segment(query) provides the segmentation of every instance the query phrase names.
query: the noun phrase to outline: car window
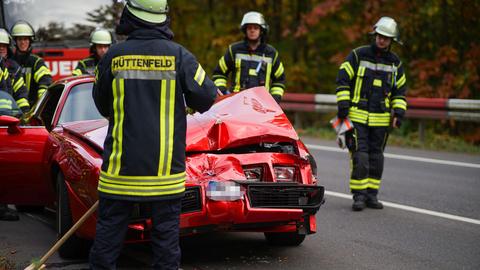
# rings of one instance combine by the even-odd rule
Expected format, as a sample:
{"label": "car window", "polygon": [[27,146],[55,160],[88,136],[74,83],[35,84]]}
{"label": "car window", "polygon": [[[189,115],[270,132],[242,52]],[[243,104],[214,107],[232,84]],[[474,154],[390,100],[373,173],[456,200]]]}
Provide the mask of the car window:
{"label": "car window", "polygon": [[93,83],[85,83],[73,86],[69,93],[59,119],[58,124],[76,121],[89,120],[103,119],[103,118],[98,111],[95,105],[92,97],[92,93]]}

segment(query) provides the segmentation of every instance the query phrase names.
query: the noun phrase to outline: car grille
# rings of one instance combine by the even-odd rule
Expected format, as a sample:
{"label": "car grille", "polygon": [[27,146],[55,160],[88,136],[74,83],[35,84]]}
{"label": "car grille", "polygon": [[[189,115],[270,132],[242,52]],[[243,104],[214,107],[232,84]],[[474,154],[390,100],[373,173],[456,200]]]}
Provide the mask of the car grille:
{"label": "car grille", "polygon": [[248,185],[248,196],[252,207],[259,208],[299,208],[303,209],[314,208],[319,208],[323,201],[324,192],[324,188],[320,186],[309,186],[287,185]]}
{"label": "car grille", "polygon": [[201,200],[200,191],[200,187],[187,187],[185,191],[184,196],[182,199],[182,206],[181,211],[182,213],[186,213],[198,211],[201,211],[202,207]]}

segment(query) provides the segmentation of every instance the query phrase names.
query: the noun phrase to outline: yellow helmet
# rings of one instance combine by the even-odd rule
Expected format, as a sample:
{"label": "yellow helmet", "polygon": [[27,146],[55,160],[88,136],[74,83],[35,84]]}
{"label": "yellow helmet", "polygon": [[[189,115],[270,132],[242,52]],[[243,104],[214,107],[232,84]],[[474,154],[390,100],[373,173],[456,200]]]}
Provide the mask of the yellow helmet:
{"label": "yellow helmet", "polygon": [[107,30],[102,28],[98,28],[93,31],[92,32],[90,36],[90,43],[95,44],[101,44],[108,45],[112,44],[112,37],[111,33]]}
{"label": "yellow helmet", "polygon": [[167,14],[169,10],[167,0],[127,0],[126,8],[136,17],[144,21],[157,24],[165,22],[167,18]]}
{"label": "yellow helmet", "polygon": [[9,45],[10,43],[10,36],[8,32],[6,30],[2,28],[0,28],[0,44],[5,44]]}
{"label": "yellow helmet", "polygon": [[35,33],[33,28],[28,22],[24,21],[18,21],[12,26],[11,31],[11,33],[13,37],[31,37],[33,40],[35,37]]}

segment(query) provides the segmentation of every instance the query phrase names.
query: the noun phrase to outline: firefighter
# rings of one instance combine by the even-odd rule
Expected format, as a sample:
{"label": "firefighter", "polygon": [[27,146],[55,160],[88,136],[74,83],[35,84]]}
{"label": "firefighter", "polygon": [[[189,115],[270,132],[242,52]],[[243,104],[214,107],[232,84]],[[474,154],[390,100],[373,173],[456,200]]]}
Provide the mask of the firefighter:
{"label": "firefighter", "polygon": [[[276,49],[272,46],[266,43],[266,40],[269,28],[262,14],[261,13],[252,11],[245,14],[241,22],[240,27],[245,36],[244,40],[230,45],[226,51],[225,55],[221,57],[212,77],[217,87],[225,94],[236,92],[253,87],[260,86],[264,86],[270,93],[277,102],[280,102],[285,90],[285,74],[283,64]],[[231,92],[227,87],[227,78],[231,72],[232,83]]]}
{"label": "firefighter", "polygon": [[116,260],[120,253],[133,207],[135,203],[147,203],[151,210],[152,226],[151,237],[153,253],[153,265],[155,269],[178,269],[180,262],[179,227],[181,200],[184,195],[186,175],[185,161],[186,135],[186,105],[202,113],[210,108],[217,96],[217,88],[193,55],[182,46],[172,41],[173,33],[169,28],[168,5],[166,0],[127,0],[116,33],[120,35],[128,35],[128,40],[112,46],[100,61],[97,67],[93,95],[94,100],[99,112],[109,120],[108,131],[104,144],[103,159],[98,185],[99,199],[99,206],[95,240],[90,253],[90,265],[92,269],[115,269]]}
{"label": "firefighter", "polygon": [[13,58],[23,69],[24,79],[28,93],[28,100],[31,107],[45,93],[47,88],[52,82],[51,72],[42,58],[32,53],[32,44],[35,39],[35,32],[31,25],[25,21],[18,21],[11,27],[11,34],[15,42],[16,48]]}
{"label": "firefighter", "polygon": [[1,67],[1,80],[2,84],[1,89],[11,95],[15,100],[17,105],[22,111],[24,113],[28,112],[30,108],[27,98],[28,98],[28,94],[25,85],[21,68],[14,60],[10,58],[12,54],[10,47],[10,36],[8,32],[4,29],[0,27],[0,56],[2,64]]}
{"label": "firefighter", "polygon": [[375,36],[375,40],[372,44],[354,49],[347,57],[345,62],[340,66],[336,82],[337,86],[336,91],[339,118],[344,119],[348,117],[353,123],[354,129],[346,133],[346,143],[350,153],[352,167],[350,181],[350,189],[353,195],[353,201],[352,210],[360,211],[367,207],[377,209],[382,209],[383,205],[377,198],[381,182],[384,164],[384,148],[387,142],[389,127],[399,128],[408,105],[405,98],[406,88],[406,79],[403,66],[397,55],[390,50],[393,41],[399,42],[399,32],[396,21],[389,17],[381,17],[374,26],[374,31],[370,33]]}
{"label": "firefighter", "polygon": [[90,38],[90,56],[86,58],[79,61],[76,68],[72,71],[72,75],[76,76],[89,74],[90,75],[94,75],[94,70],[99,61],[108,50],[112,43],[112,36],[110,32],[105,29],[99,28],[91,32]]}

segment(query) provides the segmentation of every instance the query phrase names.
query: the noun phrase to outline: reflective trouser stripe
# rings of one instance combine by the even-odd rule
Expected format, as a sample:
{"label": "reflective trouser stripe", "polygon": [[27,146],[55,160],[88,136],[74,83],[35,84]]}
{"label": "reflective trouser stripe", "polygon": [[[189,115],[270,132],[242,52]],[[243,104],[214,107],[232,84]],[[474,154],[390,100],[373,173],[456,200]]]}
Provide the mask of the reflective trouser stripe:
{"label": "reflective trouser stripe", "polygon": [[368,182],[368,188],[374,189],[378,190],[380,188],[381,180],[372,178],[367,178]]}
{"label": "reflective trouser stripe", "polygon": [[355,179],[350,179],[350,189],[353,190],[360,190],[367,189],[369,186],[369,179],[367,178],[359,180]]}
{"label": "reflective trouser stripe", "polygon": [[112,137],[113,141],[112,152],[109,158],[109,163],[107,172],[112,175],[118,175],[121,167],[121,159],[123,148],[123,133],[124,111],[124,78],[114,78],[112,82],[113,98],[114,124],[112,132]]}

